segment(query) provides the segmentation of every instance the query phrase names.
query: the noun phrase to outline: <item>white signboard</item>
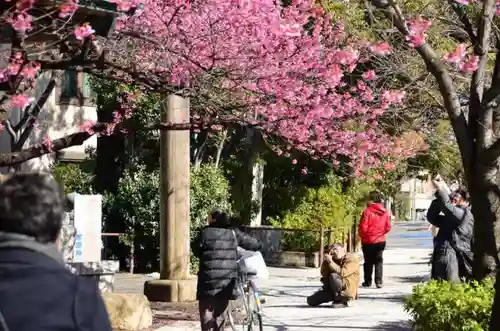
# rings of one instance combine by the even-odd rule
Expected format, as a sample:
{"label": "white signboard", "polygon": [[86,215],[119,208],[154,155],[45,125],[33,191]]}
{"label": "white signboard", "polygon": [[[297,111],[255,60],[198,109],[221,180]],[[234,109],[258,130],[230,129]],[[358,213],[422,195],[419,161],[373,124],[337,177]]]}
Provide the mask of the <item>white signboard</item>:
{"label": "white signboard", "polygon": [[97,262],[101,260],[101,249],[102,243],[101,239],[102,217],[102,195],[76,195],[74,203],[74,226],[76,230],[73,262]]}

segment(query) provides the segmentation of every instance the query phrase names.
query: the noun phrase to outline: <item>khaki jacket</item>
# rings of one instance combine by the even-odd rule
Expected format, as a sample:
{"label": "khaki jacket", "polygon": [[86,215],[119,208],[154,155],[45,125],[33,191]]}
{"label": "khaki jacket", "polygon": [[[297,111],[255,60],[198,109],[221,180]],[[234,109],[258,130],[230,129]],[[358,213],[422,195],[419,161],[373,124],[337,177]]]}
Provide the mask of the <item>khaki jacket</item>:
{"label": "khaki jacket", "polygon": [[360,260],[358,254],[348,253],[346,255],[338,264],[334,261],[329,264],[325,261],[323,261],[320,271],[322,276],[327,279],[329,275],[333,272],[340,275],[344,286],[344,290],[341,294],[348,297],[352,298],[356,298],[358,291],[360,280]]}

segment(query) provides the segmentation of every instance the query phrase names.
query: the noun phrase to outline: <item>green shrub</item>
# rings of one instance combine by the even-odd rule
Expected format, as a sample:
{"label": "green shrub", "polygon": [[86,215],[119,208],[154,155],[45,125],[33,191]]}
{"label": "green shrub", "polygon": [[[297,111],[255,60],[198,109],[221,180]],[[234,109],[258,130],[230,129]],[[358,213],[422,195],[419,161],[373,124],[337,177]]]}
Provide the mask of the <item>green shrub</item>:
{"label": "green shrub", "polygon": [[134,254],[137,261],[137,267],[145,270],[158,268],[159,258],[159,171],[148,171],[142,166],[138,166],[131,170],[126,170],[119,182],[116,194],[106,194],[104,197],[104,218],[108,215],[118,215],[122,220],[124,224],[124,229],[123,234],[120,238],[121,242],[130,247],[134,244],[135,251]]}
{"label": "green shrub", "polygon": [[67,164],[59,164],[55,166],[52,170],[52,174],[57,181],[62,185],[65,192],[66,193],[76,192],[82,194],[94,194],[93,186],[93,182],[94,178],[93,174],[86,172],[81,168],[79,164],[73,164],[69,163]]}
{"label": "green shrub", "polygon": [[[206,225],[207,216],[215,209],[219,209],[229,213],[231,204],[230,202],[229,183],[222,171],[211,164],[204,164],[198,169],[192,171],[190,181],[190,198],[191,240],[195,237],[200,228]],[[193,255],[190,256],[190,265],[191,273],[194,274],[198,272],[199,260]]]}
{"label": "green shrub", "polygon": [[191,228],[196,229],[205,225],[208,214],[214,209],[219,209],[229,213],[231,204],[230,205],[229,183],[222,171],[211,164],[204,164],[198,169],[192,171],[190,181],[190,208]]}
{"label": "green shrub", "polygon": [[309,188],[306,195],[298,205],[295,210],[284,215],[283,219],[270,219],[271,224],[276,227],[281,227],[287,229],[294,229],[315,230],[313,231],[303,231],[285,232],[282,239],[281,246],[282,250],[311,252],[319,250],[319,237],[318,230],[322,227],[327,231],[332,231],[332,242],[343,240],[343,235],[351,225],[354,219],[354,213],[356,204],[352,202],[348,195],[343,193],[341,183],[337,178],[332,177],[330,184],[317,188]]}
{"label": "green shrub", "polygon": [[438,330],[447,331],[487,331],[488,327],[494,295],[494,280],[488,279],[481,283],[474,282],[468,283],[454,283],[439,281],[432,281],[426,284],[414,286],[412,295],[405,300],[405,310],[411,314],[414,322],[415,331],[434,331]]}
{"label": "green shrub", "polygon": [[[125,225],[125,234],[120,238],[123,243],[130,247],[135,241],[135,256],[143,269],[157,269],[159,265],[159,188],[160,180],[158,171],[149,171],[143,166],[138,166],[131,170],[127,170],[120,180],[116,194],[106,194],[104,200],[104,215],[118,215],[122,218]],[[228,183],[221,171],[211,165],[207,164],[191,172],[190,191],[190,197],[191,237],[193,237],[198,229],[205,224],[206,217],[214,207],[229,211],[230,201],[229,203]],[[198,265],[196,258],[191,256],[190,265],[192,274],[197,271]]]}

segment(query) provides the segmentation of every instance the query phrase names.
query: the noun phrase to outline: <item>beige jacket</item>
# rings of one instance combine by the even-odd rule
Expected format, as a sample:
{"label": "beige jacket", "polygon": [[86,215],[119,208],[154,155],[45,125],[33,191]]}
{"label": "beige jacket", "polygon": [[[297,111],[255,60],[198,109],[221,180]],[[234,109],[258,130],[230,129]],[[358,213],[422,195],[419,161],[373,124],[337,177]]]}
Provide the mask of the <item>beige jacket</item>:
{"label": "beige jacket", "polygon": [[348,253],[346,255],[338,264],[334,262],[330,263],[330,264],[323,260],[320,271],[322,276],[326,279],[332,272],[339,274],[343,282],[344,288],[342,295],[347,296],[354,299],[357,295],[360,281],[360,260],[358,254]]}

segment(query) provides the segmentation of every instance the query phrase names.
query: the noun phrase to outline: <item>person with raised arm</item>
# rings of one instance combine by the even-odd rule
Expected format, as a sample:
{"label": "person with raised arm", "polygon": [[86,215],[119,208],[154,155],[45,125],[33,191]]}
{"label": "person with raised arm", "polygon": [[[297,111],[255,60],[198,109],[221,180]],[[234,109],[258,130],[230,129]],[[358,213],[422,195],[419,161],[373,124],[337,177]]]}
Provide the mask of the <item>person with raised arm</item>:
{"label": "person with raised arm", "polygon": [[427,213],[427,218],[430,223],[439,229],[437,235],[434,239],[434,247],[432,261],[432,278],[441,280],[454,281],[468,280],[472,278],[472,261],[473,257],[472,248],[473,238],[474,218],[470,209],[468,192],[464,189],[458,189],[449,194],[446,188],[446,185],[438,174],[431,182],[435,190],[435,197],[430,206]]}

